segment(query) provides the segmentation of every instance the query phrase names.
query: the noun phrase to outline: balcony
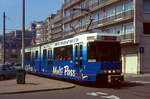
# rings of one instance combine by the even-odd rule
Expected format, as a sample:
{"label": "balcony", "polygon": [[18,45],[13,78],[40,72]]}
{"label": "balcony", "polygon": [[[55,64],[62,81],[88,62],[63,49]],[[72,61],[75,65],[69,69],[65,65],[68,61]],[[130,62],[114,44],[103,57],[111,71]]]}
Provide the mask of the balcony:
{"label": "balcony", "polygon": [[[131,10],[125,11],[121,13],[108,17],[106,17],[100,20],[94,21],[96,20],[94,20],[89,28],[90,29],[100,28],[103,27],[111,25],[118,23],[121,23],[128,20],[133,19],[134,15],[134,11],[132,8]],[[83,24],[85,25],[80,26],[76,28],[75,28],[77,32],[81,32],[86,31],[88,24]],[[73,35],[74,33],[74,31],[72,30],[68,30],[70,31],[65,31],[65,35]],[[125,35],[124,37],[126,37]]]}
{"label": "balcony", "polygon": [[104,7],[113,3],[120,1],[121,0],[100,0],[99,4],[98,2],[96,2],[94,3],[89,5],[89,8],[92,10],[96,10],[100,8]]}
{"label": "balcony", "polygon": [[58,24],[54,24],[53,29],[57,28],[61,28],[62,27],[62,23]]}
{"label": "balcony", "polygon": [[83,0],[71,0],[69,1],[64,3],[63,6],[64,9],[68,8],[77,3],[81,2]]}
{"label": "balcony", "polygon": [[113,24],[114,24],[125,21],[131,19],[135,18],[134,17],[134,10],[130,9],[132,10],[125,11],[121,13],[108,17],[106,17],[100,20],[96,21],[93,22],[91,28],[94,28],[107,26]]}
{"label": "balcony", "polygon": [[[90,12],[84,12],[83,10],[81,14],[81,12],[77,12],[72,15],[68,16],[65,16],[63,21],[65,22],[63,23],[66,23],[76,19],[80,17],[84,16],[88,13],[92,12],[99,9],[111,4],[119,1],[120,0],[101,0],[101,2],[99,3],[97,2],[93,4],[89,5]],[[79,1],[81,0],[77,0]]]}
{"label": "balcony", "polygon": [[69,31],[64,31],[63,33],[64,37],[67,37],[71,35],[74,35],[76,33],[72,30],[67,30]]}
{"label": "balcony", "polygon": [[122,45],[124,43],[130,43],[134,41],[134,33],[130,33],[128,34],[120,35]]}
{"label": "balcony", "polygon": [[62,28],[57,28],[59,29],[53,29],[51,34],[55,34],[59,33],[63,31]]}

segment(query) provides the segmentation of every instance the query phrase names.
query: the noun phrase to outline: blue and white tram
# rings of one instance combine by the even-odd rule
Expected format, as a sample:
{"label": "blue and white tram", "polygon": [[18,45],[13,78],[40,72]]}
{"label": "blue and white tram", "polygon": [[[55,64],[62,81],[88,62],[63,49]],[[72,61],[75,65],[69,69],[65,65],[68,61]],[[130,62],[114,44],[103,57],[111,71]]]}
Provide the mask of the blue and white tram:
{"label": "blue and white tram", "polygon": [[106,81],[110,82],[119,81],[123,80],[123,76],[121,74],[121,50],[119,40],[119,35],[115,34],[111,34],[91,33],[83,33],[75,36],[71,38],[55,42],[50,42],[46,44],[36,45],[38,46],[29,47],[25,49],[25,63],[26,71],[37,74],[39,74],[57,77],[63,78],[67,78],[82,81],[92,81],[92,82],[105,80]]}

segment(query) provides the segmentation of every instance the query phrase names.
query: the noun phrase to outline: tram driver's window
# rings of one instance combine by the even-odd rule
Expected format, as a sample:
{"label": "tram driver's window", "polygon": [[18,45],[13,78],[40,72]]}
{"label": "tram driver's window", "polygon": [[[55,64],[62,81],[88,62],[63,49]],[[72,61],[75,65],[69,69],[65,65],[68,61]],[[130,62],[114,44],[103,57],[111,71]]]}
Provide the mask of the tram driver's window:
{"label": "tram driver's window", "polygon": [[93,43],[89,43],[88,48],[88,62],[96,62],[96,55],[97,57],[96,52],[96,47]]}

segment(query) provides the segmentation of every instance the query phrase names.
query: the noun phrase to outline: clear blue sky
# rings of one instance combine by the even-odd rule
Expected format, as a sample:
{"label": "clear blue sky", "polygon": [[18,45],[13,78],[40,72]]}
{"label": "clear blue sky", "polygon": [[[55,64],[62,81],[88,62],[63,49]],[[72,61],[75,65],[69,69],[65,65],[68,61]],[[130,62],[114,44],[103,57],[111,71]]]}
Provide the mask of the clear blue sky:
{"label": "clear blue sky", "polygon": [[[53,14],[51,13],[55,13],[61,8],[63,1],[64,0],[26,0],[26,27],[28,27],[29,26],[31,21],[41,21],[48,17],[48,15]],[[3,13],[5,10],[7,18],[6,20],[8,22],[6,23],[7,29],[21,29],[22,23],[22,0],[0,0],[0,34],[2,33],[3,19]],[[8,30],[7,31],[8,33]]]}

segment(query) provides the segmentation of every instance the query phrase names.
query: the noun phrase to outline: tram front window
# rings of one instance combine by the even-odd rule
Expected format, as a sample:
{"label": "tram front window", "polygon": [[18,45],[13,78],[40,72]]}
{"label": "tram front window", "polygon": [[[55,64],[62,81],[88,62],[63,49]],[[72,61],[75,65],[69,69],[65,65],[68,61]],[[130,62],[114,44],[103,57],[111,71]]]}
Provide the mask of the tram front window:
{"label": "tram front window", "polygon": [[112,42],[92,42],[88,44],[88,62],[111,62],[120,61],[120,55],[121,53],[120,44],[115,42],[114,43]]}

